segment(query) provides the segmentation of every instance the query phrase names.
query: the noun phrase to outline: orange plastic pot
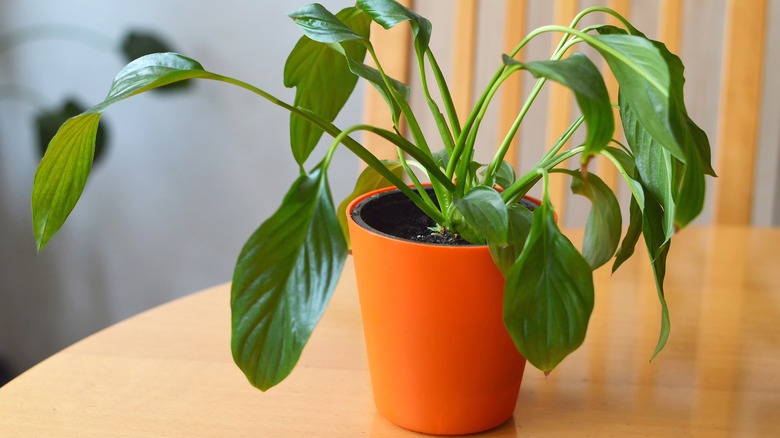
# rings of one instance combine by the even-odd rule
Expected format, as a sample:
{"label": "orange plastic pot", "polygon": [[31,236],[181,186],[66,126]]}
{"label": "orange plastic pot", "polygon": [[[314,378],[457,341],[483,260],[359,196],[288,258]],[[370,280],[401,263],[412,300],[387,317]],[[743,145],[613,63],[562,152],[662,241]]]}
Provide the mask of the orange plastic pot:
{"label": "orange plastic pot", "polygon": [[391,188],[367,194],[351,203],[348,209],[350,235],[374,397],[377,408],[385,418],[404,428],[431,434],[468,434],[490,429],[507,421],[514,412],[526,360],[518,352],[503,323],[502,314],[504,278],[494,264],[486,246],[452,246],[418,243],[389,236],[362,222],[361,215]]}

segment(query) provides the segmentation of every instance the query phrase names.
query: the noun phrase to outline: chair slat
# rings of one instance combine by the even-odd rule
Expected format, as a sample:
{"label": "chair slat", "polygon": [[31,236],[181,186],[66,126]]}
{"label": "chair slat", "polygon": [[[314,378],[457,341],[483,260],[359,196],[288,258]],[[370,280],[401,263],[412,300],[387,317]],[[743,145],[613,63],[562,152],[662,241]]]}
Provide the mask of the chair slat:
{"label": "chair slat", "polygon": [[[374,47],[382,64],[383,69],[391,76],[405,83],[409,83],[411,55],[411,34],[407,25],[399,25],[392,29],[386,30],[372,22],[371,34]],[[364,119],[365,123],[393,130],[390,112],[384,100],[378,92],[371,87],[366,87]],[[381,159],[398,160],[396,148],[389,142],[379,137],[367,134],[362,142],[365,147]],[[413,8],[413,0],[398,0],[406,7]],[[370,59],[366,59],[366,63],[371,63]],[[361,161],[361,167],[366,166]]]}
{"label": "chair slat", "polygon": [[477,32],[477,0],[457,0],[455,8],[455,27],[453,47],[452,93],[453,101],[457,113],[462,122],[468,117],[472,106],[475,75],[475,63]]}
{"label": "chair slat", "polygon": [[[550,87],[546,141],[548,146],[552,146],[566,130],[571,123],[573,99],[570,91],[563,86],[549,81],[546,86]],[[560,217],[565,218],[566,202],[568,198],[568,184],[563,178],[551,178],[549,190],[550,199]],[[554,20],[556,24],[568,25],[578,12],[578,0],[556,0],[555,5]],[[556,47],[560,38],[554,38],[553,48]]]}
{"label": "chair slat", "polygon": [[[601,156],[597,161],[597,166],[596,171],[603,181],[613,190],[620,186],[620,176],[613,164]],[[609,0],[608,6],[623,16],[629,18],[630,4],[630,0]],[[605,74],[605,81],[609,95],[613,101],[617,101],[618,91],[618,83],[612,74]],[[616,121],[615,138],[623,139],[622,128],[619,122],[619,110],[615,107],[613,111]],[[608,22],[615,25],[620,25],[619,21],[613,17],[609,17]]]}
{"label": "chair slat", "polygon": [[[522,100],[523,74],[514,74],[504,82],[498,120],[498,137],[502,140],[513,124],[522,106]],[[504,36],[504,53],[510,53],[526,34],[527,5],[525,0],[506,0],[505,5]],[[519,158],[518,131],[505,157],[506,161],[517,166]]]}
{"label": "chair slat", "polygon": [[760,118],[760,101],[765,33],[766,0],[747,1],[741,0],[729,0],[727,7],[726,35],[724,45],[723,71],[720,96],[718,144],[716,148],[716,160],[719,177],[715,193],[715,203],[714,222],[720,224],[750,224],[752,209],[754,171]]}

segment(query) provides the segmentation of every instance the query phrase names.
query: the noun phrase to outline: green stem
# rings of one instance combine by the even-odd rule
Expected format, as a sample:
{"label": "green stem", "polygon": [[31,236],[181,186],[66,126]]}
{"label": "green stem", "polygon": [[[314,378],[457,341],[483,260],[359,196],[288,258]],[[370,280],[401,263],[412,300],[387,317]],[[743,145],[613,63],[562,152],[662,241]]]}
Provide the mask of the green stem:
{"label": "green stem", "polygon": [[422,54],[417,53],[417,58],[419,74],[423,91],[431,113],[435,121],[446,150],[448,153],[452,153],[454,146],[454,142],[453,135],[444,118],[437,104],[431,95],[428,87],[427,78],[425,71],[424,58]]}
{"label": "green stem", "polygon": [[502,199],[507,203],[515,202],[516,199],[524,195],[539,179],[539,171],[544,170],[545,172],[570,158],[579,154],[584,150],[584,146],[579,146],[541,162],[527,173],[519,178],[511,185],[507,189],[502,192]]}
{"label": "green stem", "polygon": [[[546,78],[539,78],[534,86],[525,102],[498,149],[486,171],[483,180],[488,181],[494,179],[497,171],[505,157],[520,126],[525,117],[547,80]],[[567,42],[563,39],[551,58],[551,60],[559,60],[577,41]],[[509,74],[513,73],[510,70]],[[501,82],[506,79],[505,77]]]}
{"label": "green stem", "polygon": [[[373,168],[401,191],[427,215],[436,222],[444,225],[447,221],[440,211],[427,205],[420,196],[407,186],[404,181],[399,178],[384,166],[382,162],[367,149],[348,135],[341,136],[340,142],[368,165]],[[261,89],[245,82],[233,78],[212,73],[204,78],[231,84],[247,90],[260,96],[272,103],[298,115],[335,138],[343,132],[334,125],[311,112],[293,106],[273,96]]]}
{"label": "green stem", "polygon": [[458,138],[461,133],[461,127],[451,94],[445,78],[438,64],[432,51],[428,48],[426,52],[430,65],[438,86],[448,117],[454,138]]}

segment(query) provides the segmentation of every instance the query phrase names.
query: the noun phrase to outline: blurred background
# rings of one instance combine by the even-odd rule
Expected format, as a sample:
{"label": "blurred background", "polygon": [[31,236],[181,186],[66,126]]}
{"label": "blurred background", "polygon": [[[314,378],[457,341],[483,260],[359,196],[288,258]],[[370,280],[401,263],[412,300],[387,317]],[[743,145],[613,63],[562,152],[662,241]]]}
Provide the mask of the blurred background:
{"label": "blurred background", "polygon": [[[90,176],[83,198],[58,236],[37,256],[31,227],[30,192],[39,157],[35,119],[39,113],[74,97],[88,107],[103,100],[116,73],[126,64],[119,47],[129,31],[140,30],[158,35],[177,51],[199,60],[208,70],[246,80],[291,103],[295,92],[282,86],[284,59],[302,34],[286,15],[298,5],[278,1],[162,2],[151,0],[125,2],[88,1],[0,0],[0,33],[8,43],[0,51],[0,246],[0,354],[14,375],[58,350],[114,322],[171,299],[230,280],[234,263],[245,240],[277,207],[298,172],[288,148],[288,113],[245,91],[216,82],[201,81],[176,92],[144,94],[116,105],[105,114],[107,149]],[[358,161],[347,152],[335,158],[330,174],[335,198],[350,193],[358,167]],[[360,121],[361,86],[337,122],[342,125]],[[345,3],[330,1],[325,5],[337,9]]]}
{"label": "blurred background", "polygon": [[[179,92],[144,94],[111,107],[104,115],[107,149],[93,170],[82,199],[61,231],[40,255],[36,255],[30,217],[30,191],[39,156],[36,117],[72,98],[88,107],[104,99],[113,77],[126,63],[120,47],[130,31],[142,31],[156,35],[177,51],[200,61],[207,70],[245,80],[291,103],[295,91],[282,87],[283,62],[301,34],[285,15],[306,2],[221,0],[107,2],[98,0],[0,0],[0,289],[0,360],[5,364],[7,376],[0,375],[0,383],[64,347],[108,325],[159,304],[230,279],[235,259],[248,236],[275,210],[298,171],[288,147],[288,113],[245,91],[219,83],[200,81]],[[719,82],[720,44],[713,36],[722,30],[725,0],[684,0],[682,59],[687,67],[689,111],[716,143]],[[780,225],[780,181],[777,177],[780,136],[780,83],[770,72],[780,63],[780,33],[768,24],[763,105],[753,223],[760,226]],[[491,1],[480,1],[480,20],[495,21],[495,34],[480,33],[477,44],[478,84],[486,83],[500,61],[504,18]],[[435,24],[432,45],[446,73],[451,61],[452,14],[449,0],[418,1],[417,9]],[[330,178],[336,203],[350,192],[359,168],[358,160],[341,149],[331,167]],[[658,1],[633,2],[630,20],[652,37],[659,25],[656,14]],[[335,123],[341,127],[361,121],[365,87],[362,83]],[[520,143],[543,147],[544,132],[534,130],[534,118],[545,117],[545,95],[520,134]],[[527,29],[550,23],[554,19],[550,1],[532,0]],[[528,59],[548,58],[553,42],[548,36],[528,49]],[[780,23],[780,0],[769,0],[767,23]],[[484,128],[480,142],[493,145],[499,137]],[[322,1],[332,11],[351,4],[347,1]],[[412,105],[422,111],[426,103],[413,94]],[[609,2],[582,0],[581,7]],[[697,223],[708,223],[709,207]],[[584,225],[576,216],[566,226]],[[496,124],[489,114],[484,126]],[[432,121],[422,120],[430,131]]]}

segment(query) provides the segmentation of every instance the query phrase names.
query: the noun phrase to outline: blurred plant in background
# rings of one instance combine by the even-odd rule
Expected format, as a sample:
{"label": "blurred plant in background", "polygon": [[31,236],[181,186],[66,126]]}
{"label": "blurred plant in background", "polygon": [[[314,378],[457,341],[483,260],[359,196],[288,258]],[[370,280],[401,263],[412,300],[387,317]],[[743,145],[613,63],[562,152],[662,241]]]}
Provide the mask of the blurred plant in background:
{"label": "blurred plant in background", "polygon": [[[153,53],[175,51],[171,45],[155,32],[132,29],[127,31],[118,42],[99,33],[77,25],[48,23],[25,27],[5,33],[0,33],[0,63],[6,63],[12,50],[22,50],[22,46],[28,43],[46,40],[65,40],[89,46],[117,58],[117,65],[122,65],[142,56]],[[35,144],[30,146],[35,148],[39,157],[43,156],[51,139],[55,134],[60,125],[68,119],[81,113],[87,108],[77,97],[69,96],[54,104],[49,103],[54,100],[40,92],[35,85],[25,84],[8,81],[0,72],[0,100],[12,100],[32,106],[35,110],[31,118],[29,127],[34,130]],[[104,124],[98,128],[96,142],[94,165],[100,162],[107,150],[108,140],[108,130]],[[9,381],[14,375],[6,358],[0,357],[0,387]],[[191,86],[190,80],[161,88],[155,91],[161,94],[184,91]]]}
{"label": "blurred plant in background", "polygon": [[[145,55],[153,53],[176,51],[161,36],[153,32],[131,29],[117,42],[103,35],[80,26],[65,24],[41,24],[18,29],[0,36],[0,63],[9,52],[29,42],[51,39],[77,42],[116,55],[119,66]],[[81,113],[87,108],[77,98],[70,96],[53,105],[46,104],[49,100],[32,86],[26,84],[8,83],[0,74],[0,100],[11,99],[21,101],[33,106],[36,110],[30,127],[35,130],[37,148],[40,158],[44,154],[49,142],[61,124],[69,118]],[[104,122],[98,129],[95,156],[93,165],[99,162],[106,152],[108,139],[107,129]],[[191,86],[190,80],[161,88],[155,91],[161,93],[175,92],[185,90]]]}

